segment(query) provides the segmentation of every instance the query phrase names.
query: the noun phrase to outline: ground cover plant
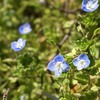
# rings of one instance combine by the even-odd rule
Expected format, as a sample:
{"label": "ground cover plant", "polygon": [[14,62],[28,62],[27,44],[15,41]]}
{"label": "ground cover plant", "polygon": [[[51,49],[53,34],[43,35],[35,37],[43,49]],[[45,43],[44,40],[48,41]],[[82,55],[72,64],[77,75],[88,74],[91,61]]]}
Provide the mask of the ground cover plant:
{"label": "ground cover plant", "polygon": [[0,100],[100,100],[100,5],[100,0],[0,0]]}

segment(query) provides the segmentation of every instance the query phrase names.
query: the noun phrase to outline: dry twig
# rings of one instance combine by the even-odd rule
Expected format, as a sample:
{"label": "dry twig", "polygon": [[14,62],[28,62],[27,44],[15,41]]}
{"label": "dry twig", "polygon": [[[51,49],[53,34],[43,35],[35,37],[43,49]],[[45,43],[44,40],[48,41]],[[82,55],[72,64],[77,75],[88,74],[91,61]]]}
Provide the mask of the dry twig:
{"label": "dry twig", "polygon": [[6,100],[8,94],[10,90],[9,87],[3,95],[3,96],[2,100]]}

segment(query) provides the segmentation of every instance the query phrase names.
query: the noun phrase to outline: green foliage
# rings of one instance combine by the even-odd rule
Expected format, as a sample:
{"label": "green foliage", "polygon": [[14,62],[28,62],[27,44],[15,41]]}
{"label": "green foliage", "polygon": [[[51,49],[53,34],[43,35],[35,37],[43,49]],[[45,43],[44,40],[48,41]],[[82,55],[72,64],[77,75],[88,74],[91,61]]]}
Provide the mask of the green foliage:
{"label": "green foliage", "polygon": [[[81,9],[81,0],[45,0],[44,4],[38,1],[40,0],[1,0],[0,3],[0,100],[1,100],[8,87],[11,91],[8,93],[7,100],[19,100],[22,95],[25,97],[25,100],[100,100],[100,12],[99,7],[96,11],[89,13],[83,12]],[[58,53],[62,54],[67,62],[69,63],[70,67],[69,71],[64,73],[58,78],[52,73],[47,70],[47,66],[48,62],[52,60],[54,56],[58,54]],[[86,69],[79,71],[76,68],[72,63],[72,60],[76,57],[83,52],[88,55],[91,62],[90,66]],[[18,52],[14,52],[11,48],[11,42],[16,40],[21,37],[27,41],[24,49]],[[27,22],[31,24],[33,30],[29,34],[21,35],[18,31],[19,26]],[[66,1],[66,5],[65,2]]]}

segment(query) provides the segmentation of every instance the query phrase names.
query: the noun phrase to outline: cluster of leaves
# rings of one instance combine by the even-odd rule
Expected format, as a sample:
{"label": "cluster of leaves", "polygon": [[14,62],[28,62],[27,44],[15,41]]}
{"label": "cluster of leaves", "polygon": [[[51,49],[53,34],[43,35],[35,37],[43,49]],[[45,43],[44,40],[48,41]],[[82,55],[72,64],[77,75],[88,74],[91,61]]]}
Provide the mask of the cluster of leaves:
{"label": "cluster of leaves", "polygon": [[[18,100],[23,95],[25,98],[25,100],[78,100],[76,99],[83,100],[99,100],[100,98],[100,27],[99,29],[100,23],[100,12],[99,7],[96,11],[89,13],[84,12],[80,9],[81,7],[81,1],[75,0],[43,0],[46,2],[40,2],[40,0],[15,0],[17,1],[11,0],[1,0],[0,3],[0,100],[2,99],[2,96],[8,87],[10,91],[8,95],[8,100]],[[65,58],[65,60],[69,62],[71,67],[68,73],[63,73],[59,78],[55,77],[52,73],[47,70],[47,64],[57,53],[61,53]],[[74,67],[72,63],[72,59],[82,53],[87,53],[91,61],[90,66],[86,69],[79,71]],[[27,43],[25,48],[19,52],[14,52],[10,46],[12,41],[17,40],[20,36],[27,40]],[[33,31],[29,34],[21,36],[18,32],[18,27],[22,24],[26,23],[27,21],[31,24]]]}

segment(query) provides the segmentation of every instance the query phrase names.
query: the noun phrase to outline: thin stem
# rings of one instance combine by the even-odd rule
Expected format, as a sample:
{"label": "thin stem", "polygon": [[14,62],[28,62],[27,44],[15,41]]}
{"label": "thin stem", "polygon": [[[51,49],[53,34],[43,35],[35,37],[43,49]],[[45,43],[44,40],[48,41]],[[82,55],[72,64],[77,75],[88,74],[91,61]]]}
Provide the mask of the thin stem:
{"label": "thin stem", "polygon": [[9,87],[3,95],[3,96],[2,100],[6,100],[8,94],[10,90]]}
{"label": "thin stem", "polygon": [[68,41],[68,39],[70,35],[72,30],[70,29],[68,34],[65,35],[58,45],[58,48],[60,48],[56,51],[56,55],[59,54],[59,49],[61,49],[62,46],[67,39]]}

